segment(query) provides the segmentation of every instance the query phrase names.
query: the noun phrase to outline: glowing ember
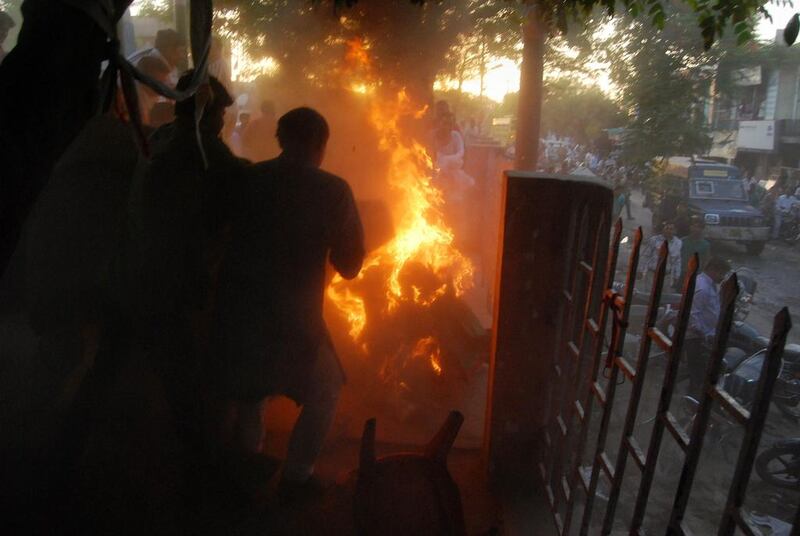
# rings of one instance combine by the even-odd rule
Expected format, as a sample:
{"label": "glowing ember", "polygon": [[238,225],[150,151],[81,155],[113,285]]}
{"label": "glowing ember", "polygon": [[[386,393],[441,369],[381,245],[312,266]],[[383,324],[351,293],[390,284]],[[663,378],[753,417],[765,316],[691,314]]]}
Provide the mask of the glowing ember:
{"label": "glowing ember", "polygon": [[[472,285],[473,265],[454,245],[454,233],[444,220],[442,209],[444,203],[442,193],[433,183],[436,172],[424,146],[401,131],[400,121],[410,117],[420,119],[426,108],[415,107],[403,89],[389,98],[382,98],[379,91],[371,91],[380,86],[370,74],[368,53],[360,41],[350,41],[346,58],[349,69],[344,72],[356,77],[342,80],[343,86],[364,94],[370,101],[370,122],[379,134],[380,150],[389,154],[388,184],[394,195],[392,199],[396,226],[396,233],[392,240],[370,254],[359,276],[353,281],[346,281],[337,275],[329,285],[328,296],[350,324],[349,334],[357,342],[368,322],[364,299],[355,290],[372,269],[384,274],[383,287],[386,301],[381,314],[388,315],[402,303],[413,303],[419,306],[429,306],[449,291],[459,296]],[[410,281],[408,275],[416,269],[434,275],[423,284],[417,279]],[[436,346],[435,358],[431,353],[431,366],[437,374],[441,373],[438,345],[433,341]]]}

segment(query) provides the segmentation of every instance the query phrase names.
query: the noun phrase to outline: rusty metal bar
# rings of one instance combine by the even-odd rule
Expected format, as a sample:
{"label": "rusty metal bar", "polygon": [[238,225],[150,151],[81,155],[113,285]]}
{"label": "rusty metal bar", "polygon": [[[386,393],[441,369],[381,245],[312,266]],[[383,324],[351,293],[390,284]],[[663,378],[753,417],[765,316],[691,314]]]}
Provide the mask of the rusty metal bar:
{"label": "rusty metal bar", "polygon": [[683,292],[674,334],[668,354],[668,360],[657,410],[657,417],[654,423],[643,470],[630,529],[633,535],[641,530],[652,485],[665,427],[669,430],[684,452],[688,446],[688,439],[678,425],[669,410],[675,387],[685,335],[690,317],[699,263],[698,255],[696,254],[689,260],[687,276],[683,286]]}
{"label": "rusty metal bar", "polygon": [[[643,327],[643,335],[636,364],[635,372],[631,375],[632,381],[632,388],[622,432],[620,446],[618,450],[611,489],[601,532],[605,535],[611,532],[621,489],[629,452],[626,446],[633,436],[647,368],[651,346],[654,339],[652,334],[658,319],[658,311],[669,253],[667,240],[662,245],[651,291],[647,314]],[[622,364],[618,357],[617,362]]]}
{"label": "rusty metal bar", "polygon": [[730,487],[724,515],[718,532],[718,536],[729,536],[733,534],[737,525],[743,528],[750,528],[740,515],[751,473],[764,426],[768,413],[773,389],[781,367],[782,357],[788,332],[792,326],[788,309],[784,307],[775,317],[770,342],[762,366],[742,445],[737,462],[732,483]]}
{"label": "rusty metal bar", "polygon": [[[637,237],[629,261],[624,297],[620,299],[614,292],[606,295],[606,307],[611,308],[615,317],[614,326],[608,351],[607,362],[611,364],[608,383],[595,453],[593,459],[589,490],[586,500],[579,534],[584,535],[588,533],[599,477],[600,468],[604,461],[606,443],[618,378],[619,367],[614,366],[614,359],[619,353],[624,341],[639,259],[639,247],[641,243],[642,232],[640,227],[637,231]],[[659,263],[662,282],[665,261],[662,257]],[[599,367],[597,362],[593,373],[595,382]],[[659,294],[661,284],[658,284]]]}
{"label": "rusty metal bar", "polygon": [[713,403],[711,392],[718,380],[722,369],[722,362],[727,346],[728,337],[733,320],[738,290],[736,274],[732,273],[722,284],[721,295],[720,313],[713,350],[708,364],[701,403],[694,420],[689,447],[679,481],[667,530],[667,534],[674,534],[682,530],[683,520],[694,480]]}
{"label": "rusty metal bar", "polygon": [[[605,406],[605,396],[602,389],[597,382],[602,356],[609,309],[608,305],[604,302],[600,304],[598,319],[588,318],[586,323],[593,340],[593,352],[588,387],[583,394],[582,412],[584,417],[581,424],[576,445],[573,463],[567,476],[569,484],[573,490],[577,489],[576,484],[579,481],[588,498],[589,484],[581,471],[581,457],[586,445],[590,424],[593,403],[596,397],[601,406]],[[607,261],[604,285],[602,290],[604,294],[612,289],[618,259],[623,227],[622,220],[618,219],[615,225],[613,237]],[[563,526],[564,534],[570,534],[576,495],[573,491],[571,500],[567,504]],[[642,236],[641,228],[636,233],[630,258],[638,260]],[[627,285],[631,282],[629,273]],[[579,399],[575,402],[580,404]]]}
{"label": "rusty metal bar", "polygon": [[711,395],[729,415],[735,419],[741,425],[746,426],[750,418],[751,413],[738,402],[720,386],[714,386],[711,390]]}

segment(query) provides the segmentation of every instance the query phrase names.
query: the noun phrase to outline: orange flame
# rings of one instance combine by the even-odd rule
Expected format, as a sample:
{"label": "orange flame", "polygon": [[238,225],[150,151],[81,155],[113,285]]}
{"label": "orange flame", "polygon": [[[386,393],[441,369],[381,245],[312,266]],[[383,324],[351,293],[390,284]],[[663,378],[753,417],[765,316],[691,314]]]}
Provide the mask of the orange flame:
{"label": "orange flame", "polygon": [[412,357],[418,359],[427,359],[429,362],[434,373],[438,376],[442,375],[441,350],[436,339],[433,337],[426,337],[419,340],[416,344],[413,352]]}
{"label": "orange flame", "polygon": [[[424,146],[401,133],[400,122],[405,117],[421,118],[427,109],[415,107],[404,90],[400,90],[395,96],[382,100],[376,92],[367,92],[366,98],[370,99],[370,121],[379,135],[379,149],[389,154],[389,169],[387,179],[391,191],[397,196],[393,198],[396,226],[396,233],[392,240],[369,255],[359,276],[351,283],[336,275],[328,288],[328,296],[350,324],[350,336],[357,342],[368,321],[364,301],[353,289],[372,267],[383,267],[388,275],[384,283],[386,300],[383,313],[390,313],[404,300],[425,306],[430,305],[450,290],[459,296],[472,286],[473,265],[454,245],[454,233],[445,221],[442,210],[444,202],[442,193],[434,183],[435,168]],[[343,80],[345,87],[374,88],[378,85],[370,72],[368,55],[362,41],[349,41],[345,59],[350,66],[349,73],[359,72],[366,80]],[[416,286],[404,290],[400,275],[411,262],[425,267],[435,275],[440,283],[435,289],[422,289]]]}

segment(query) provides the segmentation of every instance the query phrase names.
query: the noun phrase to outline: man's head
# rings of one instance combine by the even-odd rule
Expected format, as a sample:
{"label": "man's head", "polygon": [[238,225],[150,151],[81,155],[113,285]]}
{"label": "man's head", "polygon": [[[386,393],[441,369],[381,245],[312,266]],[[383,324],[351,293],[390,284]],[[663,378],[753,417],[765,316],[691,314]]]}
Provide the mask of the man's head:
{"label": "man's head", "polygon": [[731,269],[729,262],[719,257],[711,257],[703,271],[717,284],[721,283],[724,278]]}
{"label": "man's head", "polygon": [[[163,83],[167,82],[169,75],[169,68],[162,61],[155,57],[149,56],[145,56],[138,62],[137,67],[139,71],[148,76]],[[141,86],[147,94],[155,95],[155,91],[143,84]]]}
{"label": "man's head", "polygon": [[674,237],[675,233],[675,225],[671,222],[664,222],[662,225],[662,230],[661,234],[666,238],[664,239],[670,240]]}
{"label": "man's head", "polygon": [[691,218],[690,229],[690,236],[695,239],[699,239],[702,238],[705,226],[704,222],[699,216],[695,216]]}
{"label": "man's head", "polygon": [[441,100],[435,103],[435,117],[439,118],[445,115],[449,115],[450,113],[449,103],[445,100]]}
{"label": "man's head", "polygon": [[[224,119],[225,109],[233,104],[233,99],[224,86],[212,75],[209,79],[208,89],[212,96],[205,106],[202,121],[202,126],[213,134],[218,135],[221,131],[224,125]],[[196,95],[175,103],[175,114],[176,118],[182,118],[193,119],[195,111],[195,105]],[[189,70],[181,76],[176,87],[179,91],[188,88],[195,70]]]}
{"label": "man's head", "polygon": [[274,103],[270,100],[262,100],[260,107],[261,116],[267,118],[274,119],[275,113],[275,108]]}
{"label": "man's head", "polygon": [[283,115],[278,121],[277,130],[277,138],[282,151],[286,155],[319,168],[324,158],[326,146],[329,136],[329,128],[326,120],[319,112],[307,107],[300,107],[292,110]]}
{"label": "man's head", "polygon": [[155,47],[169,64],[171,68],[179,65],[185,58],[187,53],[185,40],[173,29],[164,29],[157,32],[155,40]]}
{"label": "man's head", "polygon": [[10,30],[17,25],[12,18],[8,14],[3,11],[0,11],[0,45],[1,47],[7,37]]}

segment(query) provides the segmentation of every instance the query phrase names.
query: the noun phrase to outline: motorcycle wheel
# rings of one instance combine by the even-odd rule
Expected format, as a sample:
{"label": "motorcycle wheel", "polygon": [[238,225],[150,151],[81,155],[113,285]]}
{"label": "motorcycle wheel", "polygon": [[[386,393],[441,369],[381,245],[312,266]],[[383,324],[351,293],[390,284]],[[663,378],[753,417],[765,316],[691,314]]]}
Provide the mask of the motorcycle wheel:
{"label": "motorcycle wheel", "polygon": [[774,486],[787,489],[800,490],[800,452],[796,444],[778,445],[769,448],[757,456],[755,463],[755,469],[761,479]]}

